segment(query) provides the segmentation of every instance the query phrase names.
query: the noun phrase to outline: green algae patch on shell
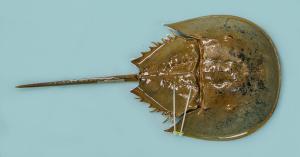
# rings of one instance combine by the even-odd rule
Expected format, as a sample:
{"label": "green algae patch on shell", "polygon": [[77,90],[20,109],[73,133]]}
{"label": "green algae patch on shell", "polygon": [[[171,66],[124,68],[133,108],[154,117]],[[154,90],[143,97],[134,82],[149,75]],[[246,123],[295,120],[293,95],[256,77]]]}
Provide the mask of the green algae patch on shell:
{"label": "green algae patch on shell", "polygon": [[[218,15],[214,16],[206,16],[166,25],[178,33],[174,38],[160,44],[132,62],[140,68],[140,85],[132,91],[156,110],[171,116],[172,112],[172,87],[175,87],[178,92],[176,99],[177,104],[176,109],[176,116],[180,118],[176,126],[176,130],[180,130],[183,122],[182,116],[185,102],[187,100],[188,88],[192,88],[192,97],[188,107],[188,112],[184,120],[183,135],[196,138],[212,140],[231,140],[245,136],[255,131],[269,119],[273,112],[276,106],[280,87],[280,69],[279,60],[276,48],[270,38],[263,30],[253,23],[245,19],[239,17],[223,15]],[[159,75],[167,64],[169,67],[169,71]],[[166,131],[172,132],[175,129],[172,127]],[[182,56],[187,56],[184,60]],[[173,62],[177,59],[178,63]]]}

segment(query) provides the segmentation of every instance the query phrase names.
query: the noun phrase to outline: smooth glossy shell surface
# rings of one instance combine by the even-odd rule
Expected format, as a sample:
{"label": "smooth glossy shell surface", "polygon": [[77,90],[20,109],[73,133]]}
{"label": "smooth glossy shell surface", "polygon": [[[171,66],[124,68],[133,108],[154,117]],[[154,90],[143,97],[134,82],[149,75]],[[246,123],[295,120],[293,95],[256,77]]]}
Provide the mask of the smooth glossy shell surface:
{"label": "smooth glossy shell surface", "polygon": [[[207,16],[184,21],[167,25],[179,34],[174,37],[170,38],[161,43],[158,43],[141,57],[132,61],[140,70],[139,79],[141,84],[132,91],[157,111],[161,111],[170,117],[173,111],[172,100],[173,87],[176,89],[176,116],[180,119],[176,126],[181,126],[186,101],[190,100],[188,105],[186,117],[183,130],[183,135],[197,138],[213,140],[227,140],[239,138],[252,133],[266,122],[272,114],[276,106],[280,87],[280,70],[279,61],[276,49],[267,34],[260,28],[251,22],[242,18],[231,16],[222,15],[220,16]],[[191,90],[190,98],[188,98],[190,88]],[[166,131],[172,131],[172,127]]]}

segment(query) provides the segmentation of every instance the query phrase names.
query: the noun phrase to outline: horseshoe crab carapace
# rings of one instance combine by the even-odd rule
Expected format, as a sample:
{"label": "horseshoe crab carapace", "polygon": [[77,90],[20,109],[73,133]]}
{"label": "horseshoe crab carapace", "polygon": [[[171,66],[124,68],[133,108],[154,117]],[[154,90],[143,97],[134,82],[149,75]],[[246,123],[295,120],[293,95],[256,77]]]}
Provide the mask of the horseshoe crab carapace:
{"label": "horseshoe crab carapace", "polygon": [[173,36],[169,37],[161,42],[155,42],[148,52],[144,52],[142,56],[132,61],[140,70],[138,74],[91,78],[92,79],[70,80],[31,84],[16,86],[20,88],[31,87],[52,86],[95,83],[117,81],[139,81],[139,86],[132,90],[141,100],[149,104],[156,111],[161,112],[168,117],[173,120],[173,126],[165,131],[181,134],[181,135],[202,139],[215,140],[229,140],[239,138],[247,135],[255,131],[269,119],[273,112],[276,106],[280,87],[280,67],[278,55],[275,47],[269,36],[260,28],[253,23],[240,17],[224,15],[216,15],[214,16],[206,16],[166,25],[174,32]]}

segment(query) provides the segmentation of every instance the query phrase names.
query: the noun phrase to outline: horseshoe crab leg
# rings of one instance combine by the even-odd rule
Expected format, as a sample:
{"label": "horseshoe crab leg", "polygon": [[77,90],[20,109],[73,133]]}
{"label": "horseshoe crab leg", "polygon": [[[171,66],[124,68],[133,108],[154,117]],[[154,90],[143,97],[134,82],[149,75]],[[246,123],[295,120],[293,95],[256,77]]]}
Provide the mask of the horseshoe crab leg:
{"label": "horseshoe crab leg", "polygon": [[176,88],[174,84],[173,89],[173,134],[177,134],[176,127],[176,117],[175,112],[176,114]]}
{"label": "horseshoe crab leg", "polygon": [[130,74],[126,75],[120,75],[104,77],[98,77],[82,79],[66,80],[50,82],[45,82],[28,84],[20,85],[16,86],[16,88],[27,88],[36,87],[55,86],[62,86],[69,85],[88,84],[104,83],[115,82],[131,82],[138,81],[138,75],[136,74]]}
{"label": "horseshoe crab leg", "polygon": [[176,121],[175,110],[176,106],[175,99],[176,101],[175,94],[175,84],[173,87],[173,134],[181,136],[183,135],[183,129],[186,116],[187,110],[191,95],[191,91],[192,89],[190,86],[189,91],[188,97],[187,99],[184,112],[182,121],[180,130],[179,133],[176,129]]}
{"label": "horseshoe crab leg", "polygon": [[179,131],[180,135],[183,135],[183,129],[186,115],[189,102],[191,95],[191,89],[192,89],[190,86],[189,91],[188,99],[187,99],[185,108],[182,122],[180,132]]}

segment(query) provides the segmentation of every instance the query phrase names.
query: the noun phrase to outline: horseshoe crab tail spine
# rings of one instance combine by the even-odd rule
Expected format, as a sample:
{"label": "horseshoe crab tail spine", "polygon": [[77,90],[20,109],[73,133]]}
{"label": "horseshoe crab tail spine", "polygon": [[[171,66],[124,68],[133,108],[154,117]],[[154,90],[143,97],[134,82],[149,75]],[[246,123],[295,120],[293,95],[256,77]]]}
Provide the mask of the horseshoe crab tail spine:
{"label": "horseshoe crab tail spine", "polygon": [[138,74],[130,74],[126,75],[120,75],[104,77],[98,77],[82,79],[68,80],[57,81],[51,82],[45,82],[28,84],[20,85],[16,86],[16,88],[28,88],[37,87],[56,86],[74,85],[83,84],[94,84],[101,83],[120,82],[131,82],[138,81]]}

